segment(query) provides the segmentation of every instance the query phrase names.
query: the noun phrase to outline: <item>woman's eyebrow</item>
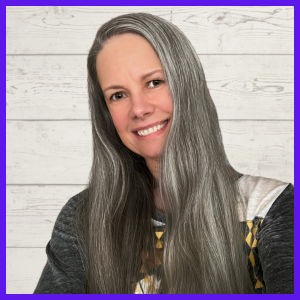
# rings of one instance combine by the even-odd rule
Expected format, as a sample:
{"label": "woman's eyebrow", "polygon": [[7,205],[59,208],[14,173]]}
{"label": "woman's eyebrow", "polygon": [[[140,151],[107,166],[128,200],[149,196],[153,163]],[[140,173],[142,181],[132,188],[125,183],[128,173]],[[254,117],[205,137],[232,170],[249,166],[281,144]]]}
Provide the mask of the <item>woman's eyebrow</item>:
{"label": "woman's eyebrow", "polygon": [[161,69],[156,69],[158,70],[154,70],[145,74],[142,75],[141,78],[143,80],[157,72],[159,72],[163,73],[163,70]]}
{"label": "woman's eyebrow", "polygon": [[104,89],[103,92],[103,93],[110,89],[124,89],[124,87],[120,85],[112,85],[114,86],[110,86]]}
{"label": "woman's eyebrow", "polygon": [[[150,72],[146,73],[141,76],[141,80],[144,80],[150,76],[158,72],[163,73],[163,70],[161,69],[156,69],[158,70],[154,70]],[[113,85],[108,87],[104,89],[103,88],[103,93],[110,89],[124,89],[124,87],[120,85]]]}

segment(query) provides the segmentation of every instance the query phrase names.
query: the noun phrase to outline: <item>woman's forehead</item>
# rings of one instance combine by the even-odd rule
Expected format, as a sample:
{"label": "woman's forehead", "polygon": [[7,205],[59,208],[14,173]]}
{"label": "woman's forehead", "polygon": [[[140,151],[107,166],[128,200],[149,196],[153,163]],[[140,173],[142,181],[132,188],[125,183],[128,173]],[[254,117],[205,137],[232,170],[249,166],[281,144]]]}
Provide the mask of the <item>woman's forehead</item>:
{"label": "woman's forehead", "polygon": [[137,58],[143,56],[148,57],[149,60],[154,57],[159,60],[158,56],[150,43],[143,37],[139,35],[130,33],[127,33],[115,36],[106,41],[102,49],[98,55],[97,60],[100,58],[109,59],[113,61],[119,59],[124,59],[124,57],[128,57],[132,56]]}
{"label": "woman's forehead", "polygon": [[161,63],[155,51],[150,43],[144,38],[138,35],[130,33],[115,36],[107,41],[97,57],[97,70],[99,81],[105,81],[110,77],[123,76],[124,74],[131,75],[138,75],[140,76],[145,73],[150,72],[155,69],[162,69]]}

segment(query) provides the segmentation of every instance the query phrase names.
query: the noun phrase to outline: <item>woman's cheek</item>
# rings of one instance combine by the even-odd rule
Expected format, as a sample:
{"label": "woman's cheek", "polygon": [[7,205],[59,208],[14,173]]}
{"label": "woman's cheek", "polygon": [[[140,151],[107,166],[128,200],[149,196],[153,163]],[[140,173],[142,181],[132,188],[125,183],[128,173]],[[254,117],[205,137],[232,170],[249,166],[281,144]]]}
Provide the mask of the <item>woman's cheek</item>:
{"label": "woman's cheek", "polygon": [[113,113],[115,114],[111,114],[113,122],[117,131],[120,133],[125,131],[127,127],[127,121],[124,115],[119,113]]}

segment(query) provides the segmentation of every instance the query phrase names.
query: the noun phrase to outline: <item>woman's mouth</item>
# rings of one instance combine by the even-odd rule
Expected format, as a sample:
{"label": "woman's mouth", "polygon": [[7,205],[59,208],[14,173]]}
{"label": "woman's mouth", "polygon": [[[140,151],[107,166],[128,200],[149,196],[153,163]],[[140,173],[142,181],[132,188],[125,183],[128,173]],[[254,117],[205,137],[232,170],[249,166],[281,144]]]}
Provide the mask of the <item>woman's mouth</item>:
{"label": "woman's mouth", "polygon": [[136,131],[132,132],[137,136],[144,139],[149,136],[153,137],[158,135],[163,132],[169,122],[170,119],[167,119],[163,124],[157,125],[149,128],[145,130]]}

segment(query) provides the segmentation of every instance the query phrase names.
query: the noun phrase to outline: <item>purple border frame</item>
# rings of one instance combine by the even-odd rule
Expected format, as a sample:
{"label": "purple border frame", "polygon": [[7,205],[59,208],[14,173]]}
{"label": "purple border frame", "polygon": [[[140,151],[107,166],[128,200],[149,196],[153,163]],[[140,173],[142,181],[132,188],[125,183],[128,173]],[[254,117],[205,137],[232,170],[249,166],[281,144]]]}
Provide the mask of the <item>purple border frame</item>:
{"label": "purple border frame", "polygon": [[[179,0],[158,1],[161,6],[181,6],[184,2],[184,6],[208,6],[230,4],[233,6],[241,6],[241,1],[227,1],[227,3],[223,3],[223,1],[205,1],[187,0],[183,2]],[[147,3],[143,3],[137,0],[109,1],[89,1],[84,5],[109,6],[152,6]],[[44,7],[46,2],[36,1],[7,1],[6,6],[20,6],[24,5],[31,6],[43,4]],[[2,137],[5,138],[5,150],[6,148],[6,110],[3,100],[1,114],[5,115],[1,120],[2,126],[0,126],[0,132]],[[273,6],[277,5],[282,6],[281,2],[272,0],[274,1],[255,1],[251,1],[250,6],[260,6],[264,5]],[[70,5],[74,6],[75,5],[81,6],[83,1],[76,1],[60,1],[59,4],[63,3],[65,6]],[[146,295],[146,297],[168,297],[180,299],[181,295]],[[105,298],[110,298],[124,297],[129,299],[135,295],[104,295]],[[2,273],[5,280],[2,280],[3,290],[6,291],[6,263]],[[297,285],[295,285],[295,295],[286,295],[283,297],[293,298],[297,295],[299,289]],[[266,295],[263,297],[267,297],[271,299],[282,297],[281,295]],[[6,228],[6,215],[1,219],[2,224],[2,228]],[[222,295],[221,297],[229,298],[241,297],[238,295]],[[295,101],[295,108],[294,115],[298,111],[300,104]],[[2,157],[2,165],[6,164],[6,151]],[[219,295],[205,295],[205,297],[218,299]],[[39,297],[43,298],[52,297],[51,295],[36,295],[33,297]],[[295,200],[295,213],[299,211],[299,204]],[[6,250],[4,245],[1,250],[3,253],[2,257],[6,257]],[[295,127],[299,126],[300,121],[296,117],[294,125]],[[66,295],[72,299],[80,297],[80,295]],[[6,22],[6,9],[5,14],[3,13],[2,23]],[[196,299],[203,296],[195,295],[188,295],[194,299]],[[299,263],[296,255],[295,262],[295,270]],[[3,211],[6,211],[5,201],[2,201]],[[294,166],[300,163],[296,157],[295,157]],[[48,6],[50,2],[57,5],[57,1],[47,1]],[[60,299],[65,299],[65,295],[57,295]],[[2,174],[3,180],[6,176],[6,169]],[[296,238],[295,243],[295,249],[297,249],[298,240]],[[1,35],[6,36],[6,33],[3,28]],[[6,191],[4,183],[2,191],[4,197],[4,192]],[[295,282],[297,282],[298,274],[295,272]],[[6,61],[4,61],[4,54],[2,64],[6,67]],[[7,297],[18,297],[18,295],[7,295]],[[290,2],[289,5],[283,5],[286,6],[297,6]],[[299,22],[297,18],[295,18],[295,28],[297,25],[297,21]],[[88,295],[88,297],[98,297],[98,295]],[[253,300],[253,295],[246,295],[242,297],[252,297]],[[30,297],[30,295],[22,295],[22,297]],[[297,46],[296,39],[295,40],[295,50]],[[295,171],[295,182],[297,181]],[[297,142],[295,138],[295,147]],[[297,63],[295,59],[295,67]],[[5,86],[3,90],[7,90]],[[4,85],[5,79],[2,84]]]}

